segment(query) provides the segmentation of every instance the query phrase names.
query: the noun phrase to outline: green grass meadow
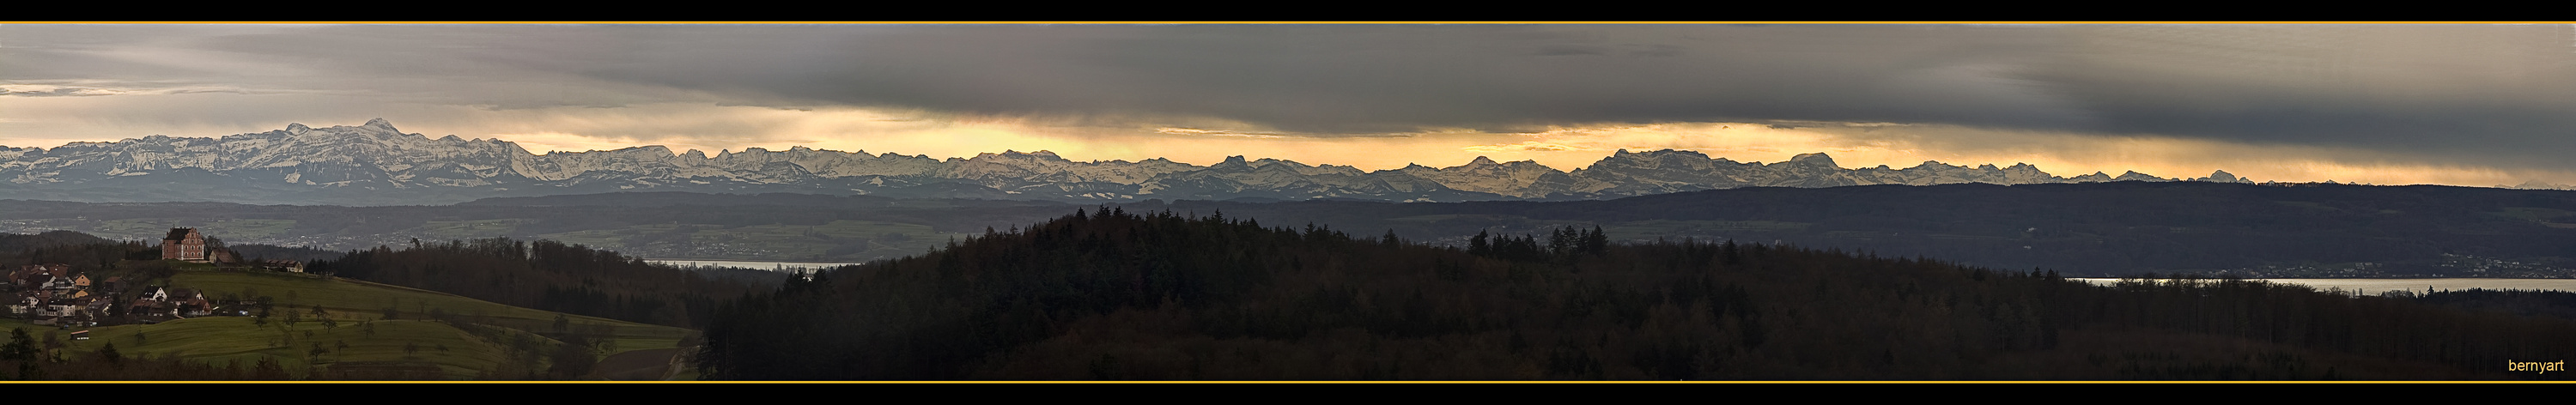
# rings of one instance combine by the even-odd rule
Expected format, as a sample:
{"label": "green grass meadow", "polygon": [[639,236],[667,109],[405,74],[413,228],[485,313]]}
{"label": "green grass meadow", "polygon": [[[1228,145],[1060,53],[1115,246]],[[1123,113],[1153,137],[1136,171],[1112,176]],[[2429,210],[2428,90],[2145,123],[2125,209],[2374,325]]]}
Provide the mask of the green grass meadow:
{"label": "green grass meadow", "polygon": [[[167,280],[173,287],[201,289],[211,298],[270,296],[276,313],[263,324],[244,316],[214,316],[174,320],[156,324],[63,328],[33,325],[17,319],[0,320],[0,328],[26,328],[40,343],[51,333],[61,344],[59,356],[90,356],[111,343],[122,356],[176,357],[215,365],[238,364],[245,369],[265,358],[273,358],[298,379],[340,363],[434,365],[452,379],[474,378],[490,370],[544,370],[543,356],[512,356],[510,340],[530,341],[544,351],[561,343],[533,332],[553,332],[559,315],[583,335],[611,342],[601,357],[637,350],[670,349],[695,332],[687,329],[513,307],[444,293],[353,280],[252,270],[184,270]],[[425,320],[432,309],[492,327],[479,334],[444,322]],[[70,331],[90,330],[89,340],[71,340]],[[289,326],[283,313],[293,310],[299,321]],[[311,311],[317,304],[324,313],[318,317]],[[324,353],[314,354],[317,342]],[[318,320],[327,317],[335,326]]]}

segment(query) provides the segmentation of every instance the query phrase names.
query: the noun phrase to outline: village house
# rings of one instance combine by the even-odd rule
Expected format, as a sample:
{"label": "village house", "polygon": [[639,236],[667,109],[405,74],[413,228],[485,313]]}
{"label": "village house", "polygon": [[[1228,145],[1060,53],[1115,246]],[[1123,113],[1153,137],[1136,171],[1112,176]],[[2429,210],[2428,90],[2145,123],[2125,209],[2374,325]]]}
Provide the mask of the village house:
{"label": "village house", "polygon": [[82,298],[59,298],[45,299],[43,304],[34,307],[32,323],[36,325],[97,325],[103,316],[104,306],[98,305],[104,301],[89,297]]}
{"label": "village house", "polygon": [[135,300],[129,307],[129,314],[141,316],[165,316],[182,318],[208,316],[212,314],[214,305],[199,292],[191,289],[179,288],[155,287],[149,292]]}
{"label": "village house", "polygon": [[304,273],[304,263],[293,260],[264,260],[258,263],[258,267],[269,270],[299,273]]}
{"label": "village house", "polygon": [[8,308],[11,314],[16,315],[33,315],[36,308],[42,306],[45,298],[35,294],[27,294],[21,296],[18,300],[12,301]]}
{"label": "village house", "polygon": [[164,307],[163,301],[157,300],[147,296],[136,299],[126,306],[126,314],[141,317],[155,315],[167,315],[170,311]]}

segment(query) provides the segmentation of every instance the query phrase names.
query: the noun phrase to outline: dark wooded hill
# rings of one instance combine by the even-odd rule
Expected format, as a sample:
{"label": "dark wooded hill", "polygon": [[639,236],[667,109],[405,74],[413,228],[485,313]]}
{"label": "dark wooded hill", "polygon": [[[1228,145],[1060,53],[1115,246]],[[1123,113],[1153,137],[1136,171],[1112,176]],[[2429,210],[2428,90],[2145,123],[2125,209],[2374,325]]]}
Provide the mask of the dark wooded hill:
{"label": "dark wooded hill", "polygon": [[1484,236],[1463,247],[1429,246],[1390,235],[1359,237],[1325,226],[1275,227],[1235,215],[1198,217],[1112,208],[966,239],[931,254],[836,269],[724,306],[709,323],[700,365],[709,378],[749,380],[1533,380],[1578,379],[1642,380],[2340,380],[2560,379],[2564,373],[2507,372],[2502,363],[2576,352],[2576,321],[2428,304],[2404,297],[2358,297],[2257,282],[2182,279],[2098,287],[2044,272],[1998,271],[1940,262],[1761,244],[1678,242],[1617,244],[1595,229],[1558,228],[1544,236]]}
{"label": "dark wooded hill", "polygon": [[339,259],[316,261],[309,266],[312,271],[368,281],[439,291],[513,306],[653,324],[693,328],[704,324],[718,302],[775,286],[780,274],[749,271],[770,276],[746,278],[738,275],[718,277],[647,262],[616,252],[543,240],[531,243],[499,238],[439,243],[417,243],[405,249],[380,248],[349,252]]}

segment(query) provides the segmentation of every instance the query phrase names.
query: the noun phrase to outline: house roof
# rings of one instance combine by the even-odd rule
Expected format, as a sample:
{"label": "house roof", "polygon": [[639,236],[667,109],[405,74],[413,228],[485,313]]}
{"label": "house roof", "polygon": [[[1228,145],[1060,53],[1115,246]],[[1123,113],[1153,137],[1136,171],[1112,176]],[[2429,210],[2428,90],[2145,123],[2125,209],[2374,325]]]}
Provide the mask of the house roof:
{"label": "house roof", "polygon": [[167,241],[185,239],[187,235],[194,232],[194,228],[172,228],[164,240]]}

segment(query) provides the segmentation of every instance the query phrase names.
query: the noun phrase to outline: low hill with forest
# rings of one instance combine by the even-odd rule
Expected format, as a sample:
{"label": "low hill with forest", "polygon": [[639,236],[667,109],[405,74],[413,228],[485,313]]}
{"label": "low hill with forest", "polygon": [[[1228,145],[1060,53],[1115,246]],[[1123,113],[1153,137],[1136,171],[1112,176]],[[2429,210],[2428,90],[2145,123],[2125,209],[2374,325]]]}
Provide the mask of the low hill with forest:
{"label": "low hill with forest", "polygon": [[[0,236],[0,242],[20,243],[24,250],[0,251],[0,268],[53,263],[96,284],[74,289],[0,282],[0,293],[44,297],[106,308],[79,310],[78,320],[26,313],[0,319],[0,330],[24,330],[0,350],[0,377],[85,380],[464,379],[549,380],[686,378],[686,367],[675,368],[697,343],[691,313],[712,311],[713,302],[774,289],[785,276],[756,270],[681,269],[647,263],[613,252],[549,241],[523,242],[501,239],[418,244],[409,248],[350,252],[311,262],[302,273],[235,265],[159,260],[157,248],[133,242],[111,242],[69,232]],[[206,314],[139,316],[125,304],[166,288],[172,296],[201,298],[214,308]],[[287,255],[313,255],[307,249],[277,249]]]}
{"label": "low hill with forest", "polygon": [[1923,258],[1878,256],[1784,245],[1683,240],[1612,244],[1600,229],[1556,228],[1541,236],[1481,235],[1466,246],[1433,246],[1387,234],[1361,237],[1320,225],[1270,226],[1254,219],[1106,209],[964,239],[929,254],[830,270],[724,306],[706,327],[700,370],[710,379],[761,380],[2467,380],[2563,379],[2563,373],[2509,372],[2503,364],[2576,351],[2576,323],[2546,309],[2558,300],[2506,297],[2505,305],[2466,304],[2488,299],[2473,295],[2359,296],[2243,280],[2180,278],[2092,286],[2051,271],[2000,271]]}
{"label": "low hill with forest", "polygon": [[[695,338],[694,330],[521,308],[438,292],[354,280],[287,273],[183,268],[172,272],[167,284],[204,292],[215,297],[251,301],[247,316],[207,316],[147,324],[65,327],[31,325],[25,320],[0,319],[0,328],[24,332],[27,353],[0,348],[1,373],[20,379],[90,380],[412,380],[493,379],[506,380],[597,379],[601,358],[627,352],[670,352]],[[73,340],[74,331],[86,331],[87,340]]]}

